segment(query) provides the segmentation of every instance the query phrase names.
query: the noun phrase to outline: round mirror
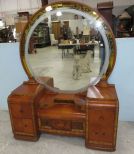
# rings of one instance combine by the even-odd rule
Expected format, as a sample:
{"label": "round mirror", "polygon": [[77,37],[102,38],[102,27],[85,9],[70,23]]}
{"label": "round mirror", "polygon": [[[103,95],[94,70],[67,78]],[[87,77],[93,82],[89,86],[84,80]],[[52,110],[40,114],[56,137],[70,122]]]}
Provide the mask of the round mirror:
{"label": "round mirror", "polygon": [[[41,8],[37,13],[35,13],[32,17],[30,21],[27,25],[23,33],[20,45],[20,51],[22,63],[26,72],[30,78],[32,77],[40,83],[52,90],[58,91],[75,92],[82,91],[86,90],[88,86],[97,84],[102,77],[106,79],[108,78],[113,68],[115,60],[115,43],[113,35],[111,30],[106,21],[102,18],[100,14],[88,6],[79,3],[73,2],[57,2]],[[53,86],[47,82],[43,79],[45,77],[52,78],[54,83]]]}

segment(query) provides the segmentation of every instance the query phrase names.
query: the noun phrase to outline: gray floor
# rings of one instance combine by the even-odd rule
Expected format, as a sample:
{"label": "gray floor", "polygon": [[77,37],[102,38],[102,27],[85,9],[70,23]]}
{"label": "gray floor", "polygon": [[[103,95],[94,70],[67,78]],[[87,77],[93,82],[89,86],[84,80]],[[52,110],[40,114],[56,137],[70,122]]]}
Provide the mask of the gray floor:
{"label": "gray floor", "polygon": [[[107,152],[92,150],[85,148],[84,141],[84,139],[75,137],[67,137],[51,135],[46,134],[42,134],[38,142],[31,142],[15,140],[12,133],[9,117],[9,113],[6,111],[0,111],[0,154],[110,154],[111,152]],[[134,123],[132,122],[119,122],[118,135],[117,144],[117,148],[116,152],[111,153],[118,154],[134,154]]]}

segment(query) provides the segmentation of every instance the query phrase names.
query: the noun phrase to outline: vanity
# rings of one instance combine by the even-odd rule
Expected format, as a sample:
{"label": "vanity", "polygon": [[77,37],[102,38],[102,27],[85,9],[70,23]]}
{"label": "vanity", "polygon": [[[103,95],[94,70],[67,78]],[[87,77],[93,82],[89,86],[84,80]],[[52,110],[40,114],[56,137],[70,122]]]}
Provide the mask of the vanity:
{"label": "vanity", "polygon": [[[115,65],[116,53],[116,46],[113,34],[109,26],[99,13],[94,10],[90,7],[76,2],[56,2],[42,8],[34,14],[29,22],[26,26],[22,35],[20,46],[20,53],[21,61],[25,71],[29,78],[29,81],[24,81],[21,85],[11,92],[8,98],[8,103],[10,115],[13,134],[16,139],[32,141],[37,141],[42,133],[48,133],[57,135],[76,136],[85,138],[85,144],[87,148],[110,151],[116,150],[116,144],[118,121],[119,102],[115,87],[113,84],[109,84],[107,81]],[[63,58],[61,56],[61,51],[58,47],[58,45],[45,47],[41,49],[36,49],[36,54],[29,54],[29,41],[35,31],[36,27],[41,23],[48,25],[50,33],[55,33],[51,31],[52,22],[59,20],[61,24],[65,20],[69,20],[69,27],[73,35],[76,29],[82,32],[84,25],[89,32],[94,30],[97,33],[92,37],[97,41],[97,46],[93,50],[89,49],[90,56],[85,55],[81,55],[73,52],[73,49],[69,49],[67,57]],[[79,78],[73,78],[73,73],[77,74]],[[90,34],[85,36],[92,41],[92,39]],[[61,12],[61,16],[57,16],[57,12]],[[77,63],[73,60],[77,57]],[[78,18],[74,20],[76,14]],[[74,41],[73,36],[70,40]],[[83,35],[83,41],[85,38]]]}

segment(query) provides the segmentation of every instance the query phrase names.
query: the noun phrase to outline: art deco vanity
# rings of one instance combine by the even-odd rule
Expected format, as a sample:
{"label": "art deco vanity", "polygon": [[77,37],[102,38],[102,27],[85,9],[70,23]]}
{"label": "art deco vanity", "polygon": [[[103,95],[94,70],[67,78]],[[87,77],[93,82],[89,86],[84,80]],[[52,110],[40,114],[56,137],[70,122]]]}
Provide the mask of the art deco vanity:
{"label": "art deco vanity", "polygon": [[[47,133],[71,136],[79,136],[85,138],[85,145],[89,148],[102,150],[113,151],[116,149],[116,142],[118,119],[118,109],[119,111],[118,99],[114,85],[106,83],[112,71],[115,63],[116,51],[115,41],[111,30],[109,26],[99,13],[88,6],[74,2],[57,2],[42,8],[34,14],[24,30],[20,44],[20,54],[23,67],[29,78],[29,80],[25,82],[13,91],[11,93],[8,98],[8,102],[10,114],[13,133],[15,138],[24,140],[35,141],[39,139],[41,133]],[[64,58],[61,57],[61,49],[59,49],[57,45],[43,48],[37,49],[37,53],[32,54],[28,52],[29,46],[29,41],[39,23],[46,24],[49,28],[50,33],[52,33],[51,27],[53,20],[59,20],[62,24],[62,17],[56,17],[57,12],[60,12],[64,16],[64,20],[68,20],[74,25],[73,23],[84,24],[88,28],[93,29],[97,32],[93,39],[97,40],[98,48],[95,45],[91,53],[91,71],[87,72],[82,72],[79,79],[73,79],[72,75],[73,67],[73,58],[75,54],[80,56],[81,60],[85,56],[73,51],[77,51],[76,45],[78,49],[81,44],[88,45],[91,52],[90,45],[91,38],[88,39],[88,42],[73,43],[73,48],[71,49],[72,53],[68,56]],[[77,16],[81,22],[72,19]],[[69,17],[73,20],[67,19]],[[98,35],[102,37],[97,38]],[[70,25],[71,30],[73,29]]]}

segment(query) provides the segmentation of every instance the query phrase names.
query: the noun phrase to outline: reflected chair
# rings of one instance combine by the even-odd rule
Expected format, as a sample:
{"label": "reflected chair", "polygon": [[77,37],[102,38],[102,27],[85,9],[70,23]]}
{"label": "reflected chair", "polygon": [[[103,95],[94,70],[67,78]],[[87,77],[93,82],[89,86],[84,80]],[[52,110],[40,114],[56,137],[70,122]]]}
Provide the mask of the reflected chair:
{"label": "reflected chair", "polygon": [[51,45],[57,45],[58,44],[58,40],[56,40],[54,34],[50,34]]}

